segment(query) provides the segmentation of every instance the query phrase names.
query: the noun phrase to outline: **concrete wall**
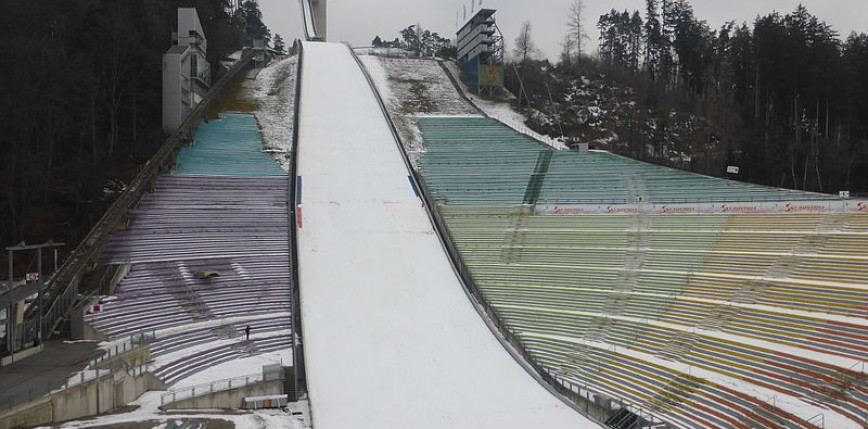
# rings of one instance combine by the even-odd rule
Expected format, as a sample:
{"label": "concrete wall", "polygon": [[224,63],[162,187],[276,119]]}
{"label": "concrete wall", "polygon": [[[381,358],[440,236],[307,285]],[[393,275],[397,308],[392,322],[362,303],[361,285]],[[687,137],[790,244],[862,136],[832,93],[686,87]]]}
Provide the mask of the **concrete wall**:
{"label": "concrete wall", "polygon": [[125,371],[118,371],[37,400],[0,413],[0,429],[10,429],[57,423],[112,412],[134,400],[146,391],[165,389],[165,385],[148,372],[136,377],[128,375]]}
{"label": "concrete wall", "polygon": [[52,406],[51,401],[47,396],[40,399],[14,408],[6,412],[0,414],[0,429],[11,429],[34,426],[50,422],[52,411]]}
{"label": "concrete wall", "polygon": [[283,380],[275,380],[273,381],[263,381],[243,387],[205,395],[172,403],[165,406],[164,409],[216,409],[241,408],[242,400],[246,397],[257,396],[274,395],[283,393]]}
{"label": "concrete wall", "polygon": [[150,361],[150,347],[146,345],[142,345],[112,356],[104,360],[93,365],[93,369],[111,369],[115,365],[116,361],[121,360],[125,362],[128,367],[137,367],[145,364]]}
{"label": "concrete wall", "polygon": [[39,346],[28,348],[13,354],[0,359],[0,367],[9,365],[17,361],[34,355],[39,353],[43,351],[43,346],[41,343]]}
{"label": "concrete wall", "polygon": [[189,107],[184,105],[181,100],[182,96],[181,92],[182,82],[182,60],[180,55],[167,53],[163,55],[163,77],[162,100],[163,124],[163,130],[168,133],[175,132],[189,112]]}

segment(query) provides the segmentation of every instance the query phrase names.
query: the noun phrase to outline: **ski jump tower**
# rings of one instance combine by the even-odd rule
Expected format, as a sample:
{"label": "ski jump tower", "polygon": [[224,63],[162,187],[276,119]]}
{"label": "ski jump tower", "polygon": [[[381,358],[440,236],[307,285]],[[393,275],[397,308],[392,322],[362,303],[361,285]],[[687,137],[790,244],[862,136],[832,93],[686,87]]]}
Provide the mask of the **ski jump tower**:
{"label": "ski jump tower", "polygon": [[307,40],[314,40],[325,41],[327,36],[327,0],[300,0],[306,35]]}
{"label": "ski jump tower", "polygon": [[327,0],[311,0],[313,13],[313,17],[318,37],[325,41],[327,37]]}

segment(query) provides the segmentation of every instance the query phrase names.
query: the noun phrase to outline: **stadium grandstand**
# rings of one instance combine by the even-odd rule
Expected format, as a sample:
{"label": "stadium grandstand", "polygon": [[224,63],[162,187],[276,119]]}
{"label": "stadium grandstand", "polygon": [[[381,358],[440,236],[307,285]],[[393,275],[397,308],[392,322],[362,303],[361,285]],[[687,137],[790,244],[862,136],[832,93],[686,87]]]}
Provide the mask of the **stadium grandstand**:
{"label": "stadium grandstand", "polygon": [[615,428],[648,427],[659,424],[682,428],[865,428],[868,406],[868,291],[865,280],[868,269],[868,219],[864,203],[843,201],[834,196],[765,187],[697,175],[631,160],[605,152],[553,151],[491,119],[480,117],[421,117],[417,120],[425,145],[419,170],[477,287],[537,363],[558,382],[586,400],[618,409],[606,423]]}
{"label": "stadium grandstand", "polygon": [[[88,323],[110,342],[126,338],[145,338],[149,342],[154,375],[169,386],[225,362],[291,349],[291,275],[289,263],[289,215],[287,209],[288,182],[286,172],[262,150],[261,138],[254,116],[230,114],[201,125],[194,137],[195,144],[183,148],[178,155],[175,171],[156,180],[154,192],[147,194],[131,213],[129,228],[114,234],[103,255],[104,265],[129,265],[129,273],[120,283],[111,299],[95,307],[86,318]],[[251,336],[244,336],[250,326]]]}

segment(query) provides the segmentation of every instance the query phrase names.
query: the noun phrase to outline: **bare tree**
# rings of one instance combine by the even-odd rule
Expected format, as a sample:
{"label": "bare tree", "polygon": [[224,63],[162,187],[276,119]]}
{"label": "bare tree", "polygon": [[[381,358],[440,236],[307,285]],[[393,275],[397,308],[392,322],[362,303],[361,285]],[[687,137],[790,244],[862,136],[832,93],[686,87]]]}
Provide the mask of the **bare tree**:
{"label": "bare tree", "polygon": [[563,66],[570,67],[573,63],[573,52],[575,51],[576,45],[573,37],[571,37],[571,34],[566,34],[561,44],[562,50],[561,54],[560,61]]}
{"label": "bare tree", "polygon": [[570,7],[567,24],[568,33],[567,37],[571,39],[576,53],[576,60],[582,57],[583,51],[583,42],[590,39],[586,33],[583,21],[584,21],[584,11],[585,9],[584,0],[574,0]]}
{"label": "bare tree", "polygon": [[519,36],[515,40],[515,48],[513,48],[513,56],[515,57],[516,61],[520,63],[523,68],[526,65],[527,61],[533,59],[538,50],[532,38],[532,26],[530,21],[524,21],[521,27]]}
{"label": "bare tree", "polygon": [[537,54],[538,50],[532,38],[532,26],[530,21],[524,21],[521,27],[519,36],[515,39],[515,47],[513,50],[513,55],[515,59],[520,65],[520,72],[517,71],[518,78],[522,89],[519,94],[519,104],[521,104],[524,93],[523,85],[527,62],[532,59]]}

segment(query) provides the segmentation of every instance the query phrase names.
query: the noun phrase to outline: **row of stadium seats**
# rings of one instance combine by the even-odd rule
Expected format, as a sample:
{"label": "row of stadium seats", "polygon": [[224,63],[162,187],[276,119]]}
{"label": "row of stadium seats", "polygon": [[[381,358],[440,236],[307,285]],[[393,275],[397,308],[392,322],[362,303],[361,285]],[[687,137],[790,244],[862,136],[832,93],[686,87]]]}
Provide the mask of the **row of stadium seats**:
{"label": "row of stadium seats", "polygon": [[[816,412],[824,412],[828,424],[862,425],[868,405],[868,376],[858,363],[868,361],[868,234],[868,216],[860,214],[708,215],[535,215],[535,204],[659,202],[674,203],[691,201],[691,195],[702,195],[704,201],[746,202],[750,201],[833,200],[833,196],[774,189],[705,177],[645,164],[606,153],[553,152],[547,164],[541,161],[541,147],[488,119],[419,117],[418,122],[425,143],[420,172],[478,289],[539,363],[569,386],[578,386],[649,412],[679,428],[745,428],[764,427],[817,428]],[[543,177],[537,200],[529,197],[529,188]],[[771,393],[787,399],[786,407],[767,402]],[[686,367],[703,375],[692,377]]]}
{"label": "row of stadium seats", "polygon": [[[193,145],[182,149],[177,158],[177,166],[173,174],[158,179],[152,193],[147,194],[131,212],[128,228],[115,234],[102,255],[103,264],[130,264],[130,272],[117,287],[114,295],[85,319],[111,341],[140,332],[155,332],[155,338],[151,343],[154,374],[169,385],[209,367],[231,360],[291,348],[291,271],[289,265],[288,181],[285,172],[263,151],[256,120],[250,115],[228,115],[222,119],[202,124],[193,140]],[[253,333],[249,341],[241,333],[248,325]]]}
{"label": "row of stadium seats", "polygon": [[[537,174],[543,178],[539,187],[538,201],[553,204],[577,203],[610,204],[645,202],[652,203],[724,202],[810,200],[835,200],[834,196],[770,188],[693,174],[643,163],[608,153],[598,152],[554,152],[491,119],[475,117],[421,117],[416,121],[424,139],[425,150],[420,170],[435,199],[451,204],[479,204],[492,203],[519,204],[523,202],[532,175]],[[548,159],[541,168],[539,160]]]}
{"label": "row of stadium seats", "polygon": [[586,386],[610,397],[618,398],[626,404],[643,407],[676,427],[691,428],[737,428],[741,429],[777,427],[815,429],[819,427],[782,409],[730,387],[682,372],[626,353],[593,347],[583,347],[570,342],[551,338],[528,338],[525,343],[532,346],[533,354],[553,372],[557,374],[568,373],[567,380],[576,385]]}

